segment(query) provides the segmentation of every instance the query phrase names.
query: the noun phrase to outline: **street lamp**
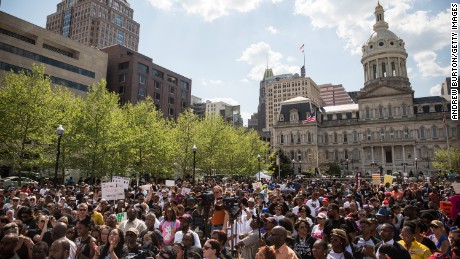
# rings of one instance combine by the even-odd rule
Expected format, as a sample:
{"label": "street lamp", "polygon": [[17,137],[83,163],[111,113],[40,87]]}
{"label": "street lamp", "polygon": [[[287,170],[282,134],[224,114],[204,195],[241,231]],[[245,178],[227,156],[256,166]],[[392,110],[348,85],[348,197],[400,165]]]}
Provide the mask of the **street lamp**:
{"label": "street lamp", "polygon": [[195,184],[195,178],[196,162],[196,156],[197,148],[195,144],[192,148],[193,154],[193,184]]}
{"label": "street lamp", "polygon": [[259,181],[261,181],[261,168],[260,164],[261,158],[260,153],[257,157],[258,161],[258,165],[259,175]]}
{"label": "street lamp", "polygon": [[418,168],[417,159],[418,158],[415,158],[415,169],[416,173],[415,171],[416,174],[418,169],[416,168]]}
{"label": "street lamp", "polygon": [[55,168],[54,185],[56,188],[57,184],[58,166],[58,165],[60,153],[60,146],[61,138],[64,133],[64,127],[63,129],[62,125],[59,125],[56,130],[56,132],[58,136],[58,143],[56,157]]}
{"label": "street lamp", "polygon": [[346,167],[347,171],[346,174],[349,175],[349,160],[347,157],[346,162]]}

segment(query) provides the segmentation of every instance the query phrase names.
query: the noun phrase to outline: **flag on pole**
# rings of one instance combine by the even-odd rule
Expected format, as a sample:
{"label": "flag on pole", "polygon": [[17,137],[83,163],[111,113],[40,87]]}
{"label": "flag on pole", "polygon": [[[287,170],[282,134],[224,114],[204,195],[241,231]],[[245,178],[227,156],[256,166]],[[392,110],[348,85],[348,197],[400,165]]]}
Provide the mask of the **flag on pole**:
{"label": "flag on pole", "polygon": [[302,44],[299,49],[300,49],[303,54],[304,52],[304,44]]}
{"label": "flag on pole", "polygon": [[311,114],[307,119],[303,121],[303,125],[304,124],[311,122],[316,122],[316,112],[315,112]]}

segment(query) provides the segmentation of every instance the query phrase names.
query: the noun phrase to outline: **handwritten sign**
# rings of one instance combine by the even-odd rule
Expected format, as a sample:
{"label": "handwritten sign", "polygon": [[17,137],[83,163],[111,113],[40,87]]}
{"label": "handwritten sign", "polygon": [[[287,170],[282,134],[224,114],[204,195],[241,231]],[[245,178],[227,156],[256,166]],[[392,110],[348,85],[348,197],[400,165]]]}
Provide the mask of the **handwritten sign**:
{"label": "handwritten sign", "polygon": [[441,201],[440,204],[440,211],[441,209],[448,218],[452,217],[451,216],[452,210],[452,203],[449,201]]}
{"label": "handwritten sign", "polygon": [[454,191],[456,194],[460,194],[460,183],[456,182],[454,183],[452,183],[452,188],[453,186]]}
{"label": "handwritten sign", "polygon": [[123,213],[118,213],[117,216],[117,220],[119,223],[127,219],[127,213],[125,212],[121,212]]}
{"label": "handwritten sign", "polygon": [[142,190],[149,191],[152,185],[150,184],[145,184],[147,185],[143,185],[139,186]]}
{"label": "handwritten sign", "polygon": [[129,188],[129,184],[130,180],[129,178],[117,176],[113,176],[112,178],[112,182],[121,183],[123,184],[124,189],[128,189]]}
{"label": "handwritten sign", "polygon": [[393,181],[393,176],[389,175],[385,175],[384,178],[384,182],[385,186],[387,182],[388,183],[391,185]]}
{"label": "handwritten sign", "polygon": [[191,189],[189,188],[184,188],[186,187],[182,188],[182,194],[187,195],[191,192]]}
{"label": "handwritten sign", "polygon": [[106,183],[101,183],[102,198],[108,200],[114,200],[125,199],[124,187],[123,184],[114,182],[108,182]]}
{"label": "handwritten sign", "polygon": [[165,183],[166,186],[171,187],[175,186],[175,181],[173,180],[166,180]]}

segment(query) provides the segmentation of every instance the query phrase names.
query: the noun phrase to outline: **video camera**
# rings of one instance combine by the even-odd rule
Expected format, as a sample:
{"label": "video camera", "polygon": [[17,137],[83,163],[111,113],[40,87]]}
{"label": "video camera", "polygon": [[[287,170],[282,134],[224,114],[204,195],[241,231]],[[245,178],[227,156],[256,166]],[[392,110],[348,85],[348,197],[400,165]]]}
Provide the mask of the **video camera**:
{"label": "video camera", "polygon": [[206,192],[197,197],[197,203],[202,205],[204,207],[211,207],[213,205],[214,201],[214,196],[213,192]]}
{"label": "video camera", "polygon": [[229,212],[229,214],[230,218],[234,219],[239,213],[241,209],[240,204],[240,199],[237,197],[228,197],[223,199],[223,209]]}

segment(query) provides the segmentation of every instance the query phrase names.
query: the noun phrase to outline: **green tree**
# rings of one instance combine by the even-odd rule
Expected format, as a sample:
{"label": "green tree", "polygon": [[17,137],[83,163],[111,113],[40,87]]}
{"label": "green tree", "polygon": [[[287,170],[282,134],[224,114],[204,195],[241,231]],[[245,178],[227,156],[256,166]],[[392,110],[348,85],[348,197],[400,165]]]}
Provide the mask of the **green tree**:
{"label": "green tree", "polygon": [[56,136],[54,132],[57,126],[52,119],[55,109],[53,99],[54,95],[51,89],[51,82],[49,78],[44,76],[45,66],[37,66],[33,65],[32,70],[27,72],[21,71],[18,73],[11,72],[5,73],[1,79],[0,94],[0,116],[2,123],[0,123],[0,154],[2,163],[7,166],[19,171],[29,169],[35,166],[39,166],[51,158],[47,153],[48,144],[54,143],[52,138]]}
{"label": "green tree", "polygon": [[[460,148],[456,147],[450,147],[449,150],[440,148],[436,148],[434,152],[434,159],[432,163],[435,168],[439,170],[441,170],[447,172],[452,168],[453,169],[452,171],[456,173],[460,173],[459,171],[460,165]],[[449,162],[449,156],[450,158],[450,165]]]}

